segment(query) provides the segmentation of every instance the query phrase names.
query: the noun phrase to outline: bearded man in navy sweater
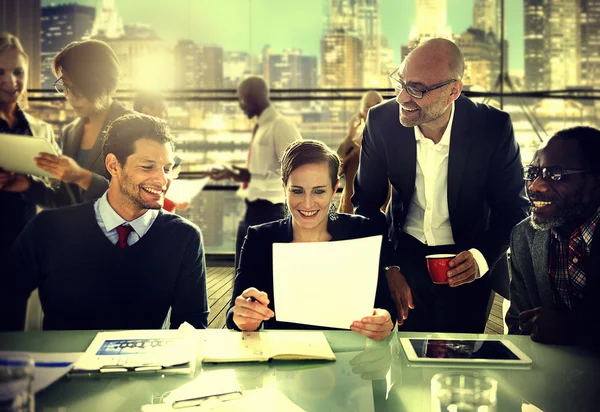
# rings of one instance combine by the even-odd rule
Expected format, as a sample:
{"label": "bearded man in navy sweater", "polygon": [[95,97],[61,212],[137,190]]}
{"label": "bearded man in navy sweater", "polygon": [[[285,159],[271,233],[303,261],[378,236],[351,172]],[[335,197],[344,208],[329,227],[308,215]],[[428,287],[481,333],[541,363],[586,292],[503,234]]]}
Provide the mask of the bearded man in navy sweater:
{"label": "bearded man in navy sweater", "polygon": [[159,329],[171,307],[171,327],[176,328],[185,320],[197,328],[207,328],[208,310],[205,263],[201,233],[197,226],[182,217],[162,211],[165,194],[172,180],[173,154],[174,145],[165,122],[156,118],[137,113],[124,115],[114,121],[107,131],[103,143],[106,170],[112,175],[108,191],[98,200],[74,206],[44,211],[31,220],[12,247],[12,256],[0,295],[0,329],[9,330],[22,329],[27,299],[33,290],[38,289],[44,315],[43,330],[104,329]]}

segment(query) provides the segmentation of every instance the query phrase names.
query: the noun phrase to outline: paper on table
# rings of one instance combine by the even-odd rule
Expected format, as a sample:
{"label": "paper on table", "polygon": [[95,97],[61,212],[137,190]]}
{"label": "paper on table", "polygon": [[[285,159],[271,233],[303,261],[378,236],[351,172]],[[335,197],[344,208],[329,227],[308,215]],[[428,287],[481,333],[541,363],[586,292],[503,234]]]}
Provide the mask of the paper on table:
{"label": "paper on table", "polygon": [[75,363],[84,353],[39,353],[23,352],[1,351],[0,356],[11,354],[26,354],[34,358],[35,364],[33,387],[35,393],[44,389],[68,373]]}
{"label": "paper on table", "polygon": [[274,292],[276,304],[275,314],[276,320],[311,325],[349,329],[352,322],[372,314],[377,286],[382,235],[358,239],[329,242],[289,243],[277,243],[273,245],[273,272]]}
{"label": "paper on table", "polygon": [[241,391],[239,384],[237,383],[235,371],[232,369],[224,369],[226,370],[206,371],[202,371],[200,375],[195,379],[172,391],[168,395],[163,398],[163,402],[167,404],[182,403],[182,401],[192,401],[195,399],[200,400],[212,396],[216,396],[233,393]]}
{"label": "paper on table", "polygon": [[167,192],[166,197],[175,203],[190,202],[193,198],[199,194],[209,181],[209,177],[199,179],[179,179],[173,180]]}

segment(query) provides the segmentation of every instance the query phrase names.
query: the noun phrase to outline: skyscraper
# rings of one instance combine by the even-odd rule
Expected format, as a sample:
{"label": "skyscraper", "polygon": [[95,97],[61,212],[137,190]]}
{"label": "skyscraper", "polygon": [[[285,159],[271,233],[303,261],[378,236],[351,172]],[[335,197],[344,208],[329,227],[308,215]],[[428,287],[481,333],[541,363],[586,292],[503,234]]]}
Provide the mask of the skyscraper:
{"label": "skyscraper", "polygon": [[331,30],[325,35],[321,41],[321,87],[326,88],[363,88],[363,66],[364,58],[362,41],[357,37],[346,33],[341,30]]}
{"label": "skyscraper", "polygon": [[102,0],[102,5],[99,9],[97,17],[95,20],[92,32],[92,36],[110,39],[114,39],[119,38],[125,35],[125,31],[122,19],[118,13],[113,0]]}
{"label": "skyscraper", "polygon": [[451,33],[447,25],[447,4],[446,0],[416,0],[416,24],[411,35],[411,39],[424,39],[436,37],[449,37]]}
{"label": "skyscraper", "polygon": [[581,34],[581,84],[600,89],[600,0],[581,0],[581,18],[580,22]]}
{"label": "skyscraper", "polygon": [[191,40],[180,40],[175,47],[174,53],[175,73],[175,87],[182,89],[219,89],[223,88],[224,81],[223,64],[223,49],[218,46],[205,46],[199,45]]}
{"label": "skyscraper", "polygon": [[501,34],[500,4],[499,0],[474,0],[473,11],[473,28],[481,30],[485,33],[493,32],[498,40]]}
{"label": "skyscraper", "polygon": [[42,86],[45,89],[52,89],[55,78],[52,72],[51,64],[53,57],[71,42],[81,40],[90,36],[95,16],[95,8],[73,4],[43,7],[41,10],[41,21],[42,25],[41,34]]}
{"label": "skyscraper", "polygon": [[29,57],[28,80],[28,89],[35,89],[40,88],[41,82],[40,69],[41,71],[41,46],[39,33],[41,28],[41,0],[0,0],[0,27],[2,31],[7,31],[17,36]]}
{"label": "skyscraper", "polygon": [[547,5],[549,0],[524,0],[524,58],[525,88],[529,91],[535,91],[549,89],[549,68],[546,61],[546,27],[545,14],[547,11]]}
{"label": "skyscraper", "polygon": [[301,50],[297,49],[284,49],[283,54],[269,54],[268,61],[268,76],[265,76],[268,83],[271,88],[280,89],[308,89],[317,87],[317,58],[313,56],[307,56],[303,55]]}

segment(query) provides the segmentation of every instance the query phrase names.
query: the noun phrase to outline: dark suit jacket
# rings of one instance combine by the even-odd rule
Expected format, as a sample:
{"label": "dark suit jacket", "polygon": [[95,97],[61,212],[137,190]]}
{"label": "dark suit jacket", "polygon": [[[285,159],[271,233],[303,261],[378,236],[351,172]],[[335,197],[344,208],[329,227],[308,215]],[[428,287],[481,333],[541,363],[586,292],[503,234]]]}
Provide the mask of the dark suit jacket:
{"label": "dark suit jacket", "polygon": [[[52,208],[76,204],[99,198],[108,189],[109,175],[105,167],[105,158],[102,153],[102,143],[103,137],[109,125],[116,119],[129,111],[119,102],[114,99],[101,129],[90,152],[86,162],[82,167],[93,172],[89,188],[85,191],[75,184],[71,184],[55,181],[51,184],[33,177],[31,188],[25,194],[26,198],[44,207]],[[63,154],[74,159],[79,151],[83,135],[84,119],[79,118],[63,128],[61,139],[61,149]]]}
{"label": "dark suit jacket", "polygon": [[[554,292],[549,278],[548,267],[548,259],[550,235],[549,230],[536,230],[531,225],[528,217],[514,228],[510,239],[511,257],[510,269],[512,276],[510,287],[510,295],[511,305],[506,316],[506,321],[510,334],[519,334],[519,314],[523,311],[539,307],[545,307],[564,312],[564,305],[555,305],[554,300]],[[581,332],[589,337],[600,336],[600,326],[598,322],[600,311],[600,252],[598,244],[593,241],[590,255],[584,263],[587,283],[584,292],[584,304],[570,312],[574,317],[573,322],[578,324]]]}
{"label": "dark suit jacket", "polygon": [[[511,229],[526,216],[528,204],[524,194],[524,185],[521,174],[522,166],[519,147],[515,140],[509,114],[483,104],[477,104],[461,95],[455,102],[455,111],[451,134],[448,167],[448,206],[454,241],[463,251],[474,247],[482,253],[491,269],[504,256],[508,246]],[[395,246],[402,231],[406,216],[415,188],[416,166],[416,142],[413,128],[403,127],[399,121],[399,105],[394,99],[371,108],[365,127],[359,168],[355,182],[355,193],[352,199],[357,213],[377,220],[378,224],[386,226],[386,221],[379,209],[387,194],[387,180],[392,183],[392,203],[387,212],[387,223],[390,239]],[[498,279],[508,290],[508,277],[506,273]],[[494,289],[502,289],[501,284]]]}
{"label": "dark suit jacket", "polygon": [[[236,297],[249,287],[254,287],[268,294],[270,301],[269,308],[276,313],[276,304],[273,289],[273,256],[272,247],[274,243],[290,243],[293,239],[293,231],[290,217],[283,219],[249,228],[243,246],[239,265],[234,283],[231,303],[227,315],[227,326],[231,329],[238,329],[233,320],[233,309]],[[371,222],[363,217],[340,213],[337,220],[328,222],[328,231],[332,237],[331,241],[361,238],[381,234]],[[396,310],[391,298],[385,275],[381,269],[378,282],[375,303],[375,307],[385,309],[391,314],[394,324]],[[326,329],[326,328],[300,324],[280,322],[273,318],[264,323],[265,329]],[[382,254],[380,259],[382,267],[386,265],[387,251],[382,250]],[[337,259],[334,255],[331,259]]]}

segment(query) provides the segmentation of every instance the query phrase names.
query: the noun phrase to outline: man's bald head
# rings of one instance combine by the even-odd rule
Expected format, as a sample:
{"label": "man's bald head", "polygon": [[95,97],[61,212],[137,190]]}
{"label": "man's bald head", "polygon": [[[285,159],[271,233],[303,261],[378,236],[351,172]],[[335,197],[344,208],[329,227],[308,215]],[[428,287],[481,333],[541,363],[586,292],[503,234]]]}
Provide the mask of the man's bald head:
{"label": "man's bald head", "polygon": [[264,109],[270,105],[268,87],[265,81],[262,77],[252,76],[243,80],[239,85],[237,91],[240,107],[249,118],[260,115]]}
{"label": "man's bald head", "polygon": [[455,43],[449,40],[442,38],[435,38],[422,43],[409,54],[410,59],[418,59],[423,65],[431,67],[446,67],[448,71],[448,78],[461,80],[464,74],[465,64],[463,54]]}

